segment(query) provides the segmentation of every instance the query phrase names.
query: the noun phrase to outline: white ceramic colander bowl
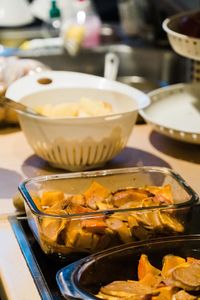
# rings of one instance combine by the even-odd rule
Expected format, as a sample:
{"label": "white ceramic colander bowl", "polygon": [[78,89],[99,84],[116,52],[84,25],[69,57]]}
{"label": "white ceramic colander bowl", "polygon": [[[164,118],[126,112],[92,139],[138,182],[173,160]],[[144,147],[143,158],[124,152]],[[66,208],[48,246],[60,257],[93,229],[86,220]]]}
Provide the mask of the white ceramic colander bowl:
{"label": "white ceramic colander bowl", "polygon": [[16,81],[8,89],[6,95],[16,101],[20,101],[33,108],[42,104],[57,104],[65,102],[79,101],[82,96],[96,100],[102,100],[112,105],[113,113],[108,115],[92,117],[76,117],[54,118],[35,116],[24,113],[19,113],[19,121],[27,139],[36,154],[56,167],[72,171],[77,171],[95,168],[103,164],[118,154],[125,146],[135,123],[138,111],[149,104],[149,97],[136,89],[114,81],[108,80],[102,77],[79,73],[59,71],[48,71],[42,73],[24,77]]}
{"label": "white ceramic colander bowl", "polygon": [[198,38],[190,36],[183,34],[178,31],[178,28],[183,19],[192,16],[196,12],[198,12],[196,10],[192,10],[190,11],[182,12],[172,16],[164,20],[162,26],[165,32],[167,33],[168,39],[173,50],[178,54],[184,57],[199,61],[200,59],[200,38]]}

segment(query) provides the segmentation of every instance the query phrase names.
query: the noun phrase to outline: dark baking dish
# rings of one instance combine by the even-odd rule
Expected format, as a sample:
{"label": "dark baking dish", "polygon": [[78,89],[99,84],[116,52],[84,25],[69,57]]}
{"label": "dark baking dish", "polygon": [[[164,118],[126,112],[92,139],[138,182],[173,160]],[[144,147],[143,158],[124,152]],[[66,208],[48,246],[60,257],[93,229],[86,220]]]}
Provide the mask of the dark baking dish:
{"label": "dark baking dish", "polygon": [[135,280],[136,278],[138,262],[141,254],[146,254],[153,265],[158,268],[161,268],[162,260],[163,256],[170,254],[178,255],[184,258],[190,256],[200,259],[200,237],[199,233],[194,235],[191,235],[175,237],[167,237],[160,239],[155,239],[151,241],[137,242],[116,247],[91,256],[69,265],[61,270],[57,274],[57,282],[62,293],[66,299],[72,299],[69,297],[74,297],[77,299],[84,299],[91,300],[100,299],[94,296],[99,292],[100,287],[117,280]]}

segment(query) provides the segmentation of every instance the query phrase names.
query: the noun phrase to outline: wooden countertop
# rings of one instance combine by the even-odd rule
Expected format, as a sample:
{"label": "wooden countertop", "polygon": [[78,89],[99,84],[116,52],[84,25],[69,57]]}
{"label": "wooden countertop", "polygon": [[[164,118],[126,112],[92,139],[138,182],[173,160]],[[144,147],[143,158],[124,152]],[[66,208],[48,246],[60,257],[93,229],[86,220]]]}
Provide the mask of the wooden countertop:
{"label": "wooden countertop", "polygon": [[[200,170],[200,145],[191,144],[178,141],[172,139],[153,131],[151,125],[141,124],[134,127],[126,148],[115,158],[104,166],[103,169],[110,168],[144,166],[159,166],[171,168],[180,174],[196,192],[200,194],[200,186],[199,182]],[[18,183],[25,178],[34,176],[66,172],[66,171],[52,168],[49,164],[36,156],[27,142],[23,132],[15,128],[10,128],[6,129],[0,129],[0,199],[10,198],[17,190]]]}
{"label": "wooden countertop", "polygon": [[[27,299],[26,295],[30,294],[29,299],[35,300],[40,298],[34,284],[14,236],[11,229],[6,221],[7,214],[15,213],[11,198],[17,191],[18,184],[24,179],[33,176],[64,172],[64,171],[52,168],[44,161],[35,155],[27,142],[23,132],[16,128],[0,128],[0,242],[2,246],[0,248],[0,294],[3,298],[11,300]],[[190,186],[200,195],[200,185],[199,181],[200,173],[200,145],[190,144],[174,140],[164,136],[152,130],[150,125],[143,124],[141,125],[136,125],[133,130],[126,148],[114,159],[105,165],[103,169],[110,168],[141,166],[161,166],[171,168],[181,175]],[[23,278],[17,274],[23,274]],[[10,261],[9,255],[12,259]]]}

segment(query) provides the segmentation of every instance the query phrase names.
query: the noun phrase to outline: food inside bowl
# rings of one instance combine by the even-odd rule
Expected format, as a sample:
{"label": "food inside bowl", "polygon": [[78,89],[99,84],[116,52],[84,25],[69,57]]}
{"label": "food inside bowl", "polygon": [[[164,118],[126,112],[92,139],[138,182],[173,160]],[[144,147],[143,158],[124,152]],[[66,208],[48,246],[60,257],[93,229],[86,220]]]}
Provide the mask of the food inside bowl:
{"label": "food inside bowl", "polygon": [[[0,96],[4,96],[8,87],[15,81],[20,78],[26,75],[33,75],[34,73],[38,73],[44,70],[49,70],[49,67],[36,60],[28,59],[23,59],[16,57],[13,56],[9,57],[0,57]],[[0,107],[0,122],[5,123],[13,124],[17,124],[19,122],[17,113],[12,109],[7,107],[1,106]]]}
{"label": "food inside bowl", "polygon": [[[6,93],[6,97],[22,103],[29,107],[34,109],[44,104],[59,105],[64,102],[79,102],[82,97],[92,100],[92,102],[100,101],[105,103],[96,107],[87,104],[87,114],[101,111],[105,112],[105,108],[113,111],[107,115],[91,117],[79,117],[49,118],[33,115],[26,113],[19,113],[19,121],[22,129],[30,145],[35,153],[54,167],[74,171],[81,171],[100,168],[107,162],[119,154],[125,147],[135,124],[139,110],[147,106],[150,102],[149,97],[140,91],[118,82],[113,81],[97,76],[76,72],[54,71],[50,71],[30,76],[25,76],[14,83],[10,86]],[[40,79],[49,78],[51,84],[41,84]],[[62,110],[62,106],[57,111]]]}
{"label": "food inside bowl", "polygon": [[105,115],[109,114],[113,112],[112,106],[110,103],[103,101],[82,97],[78,102],[74,102],[62,103],[54,105],[55,104],[50,104],[40,105],[36,107],[36,109],[40,114],[51,117],[65,117],[69,116],[74,117],[83,117],[94,116]]}
{"label": "food inside bowl", "polygon": [[65,254],[73,252],[83,252],[90,253],[105,249],[112,246],[137,240],[141,240],[156,236],[180,233],[184,231],[184,226],[175,217],[172,209],[168,213],[164,211],[152,208],[174,204],[171,186],[167,184],[163,186],[157,186],[129,187],[119,190],[113,191],[98,182],[94,181],[82,194],[66,194],[62,191],[58,190],[49,190],[43,191],[33,197],[35,203],[38,209],[44,213],[44,217],[40,219],[39,224],[40,240],[43,250],[47,253],[59,252]]}
{"label": "food inside bowl", "polygon": [[200,293],[200,260],[193,257],[186,257],[186,259],[180,256],[177,256],[170,254],[164,256],[162,262],[161,268],[158,268],[152,265],[146,254],[142,254],[139,260],[137,274],[137,280],[115,281],[105,286],[102,286],[99,292],[96,296],[98,298],[108,300],[112,299],[137,300],[149,299],[150,300],[195,300],[199,299]]}

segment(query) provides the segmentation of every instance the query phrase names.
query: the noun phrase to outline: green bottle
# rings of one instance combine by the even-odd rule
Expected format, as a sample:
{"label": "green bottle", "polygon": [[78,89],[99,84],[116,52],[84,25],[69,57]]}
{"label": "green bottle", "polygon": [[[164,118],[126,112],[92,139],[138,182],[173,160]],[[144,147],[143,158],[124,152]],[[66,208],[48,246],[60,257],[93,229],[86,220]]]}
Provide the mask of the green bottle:
{"label": "green bottle", "polygon": [[50,26],[49,30],[51,35],[52,36],[54,37],[59,36],[60,32],[61,22],[61,13],[59,7],[57,5],[56,0],[51,0],[51,6],[49,12],[49,20]]}

